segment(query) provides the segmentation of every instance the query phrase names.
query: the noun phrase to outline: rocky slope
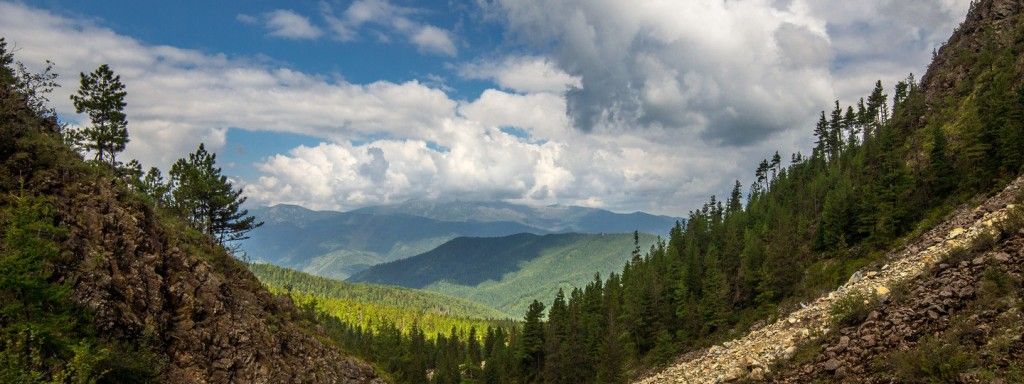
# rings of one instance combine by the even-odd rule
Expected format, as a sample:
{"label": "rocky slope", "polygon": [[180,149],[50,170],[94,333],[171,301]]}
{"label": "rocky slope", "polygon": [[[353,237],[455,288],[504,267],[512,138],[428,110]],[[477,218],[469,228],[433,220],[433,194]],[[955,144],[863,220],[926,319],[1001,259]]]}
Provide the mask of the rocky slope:
{"label": "rocky slope", "polygon": [[[305,322],[291,302],[270,295],[244,266],[207,238],[190,229],[174,216],[159,211],[104,167],[87,164],[58,140],[56,123],[29,110],[17,94],[5,87],[0,93],[0,217],[0,228],[10,235],[0,240],[0,251],[19,252],[9,229],[20,225],[15,214],[26,201],[39,201],[36,206],[58,230],[52,239],[61,256],[45,261],[50,286],[67,288],[74,318],[92,319],[85,332],[109,343],[138,351],[140,356],[156,356],[156,377],[144,380],[183,383],[286,383],[290,382],[367,383],[379,381],[371,366],[347,356]],[[68,373],[86,375],[78,368],[103,351],[64,358]],[[5,356],[16,356],[18,345],[0,343]],[[6,325],[7,315],[0,317],[0,325]],[[45,366],[41,369],[56,372],[56,368]]]}
{"label": "rocky slope", "polygon": [[[866,374],[865,361],[877,357],[872,349],[891,337],[897,348],[908,348],[920,332],[917,328],[945,317],[971,295],[978,271],[972,261],[966,265],[952,263],[956,268],[947,266],[952,280],[929,280],[933,270],[949,254],[962,254],[961,248],[987,238],[997,224],[1013,210],[1012,203],[1023,183],[1018,179],[1001,192],[977,207],[962,207],[933,229],[886,255],[884,267],[859,272],[837,290],[766,326],[753,330],[744,337],[683,356],[676,364],[639,382],[646,383],[712,383],[736,380],[763,380],[773,367],[782,366],[781,370],[788,373],[771,377],[782,382],[833,381],[840,379],[855,381],[858,375]],[[1005,76],[1013,90],[1021,87],[1024,73],[1024,0],[982,0],[973,3],[966,20],[938,52],[921,82],[926,101],[918,117],[922,126],[938,125],[963,146],[962,136],[978,133],[963,128],[963,120],[980,112],[971,101],[983,97],[981,89],[995,77]],[[886,297],[894,287],[908,286],[945,286],[950,289],[935,291],[923,288],[915,294],[920,301],[894,311],[902,314],[875,325],[876,332],[861,344],[859,331],[839,328],[831,313],[834,305],[854,302],[855,298],[877,296]],[[790,372],[783,362],[821,342],[826,343],[824,358],[807,362],[797,371]],[[886,312],[876,311],[869,322],[878,321]],[[910,133],[922,137],[927,130],[921,129]],[[982,257],[978,268],[988,262]],[[914,146],[924,152],[924,147],[919,143]]]}
{"label": "rocky slope", "polygon": [[804,346],[798,355],[807,355],[807,359],[784,365],[769,377],[770,381],[782,383],[839,382],[893,383],[912,382],[950,382],[1007,383],[1024,381],[1024,323],[1021,282],[1024,277],[1024,232],[1019,228],[1024,222],[1024,211],[1017,209],[1010,225],[1003,226],[1003,239],[984,239],[944,260],[924,275],[907,283],[885,298],[859,323],[838,329],[822,340]]}
{"label": "rocky slope", "polygon": [[[948,219],[908,245],[887,255],[887,263],[877,270],[866,271],[856,274],[844,285],[798,310],[741,338],[686,356],[678,363],[653,376],[643,379],[639,383],[718,383],[741,379],[762,380],[775,362],[793,357],[800,345],[818,339],[834,330],[831,312],[833,305],[850,297],[860,297],[864,295],[888,295],[893,288],[927,273],[940,264],[945,256],[957,248],[969,246],[978,238],[996,230],[995,226],[1007,217],[1008,213],[1016,207],[1013,203],[1024,187],[1024,177],[1012,183],[1001,192],[976,208],[962,207]],[[822,369],[831,368],[836,362],[822,362]]]}

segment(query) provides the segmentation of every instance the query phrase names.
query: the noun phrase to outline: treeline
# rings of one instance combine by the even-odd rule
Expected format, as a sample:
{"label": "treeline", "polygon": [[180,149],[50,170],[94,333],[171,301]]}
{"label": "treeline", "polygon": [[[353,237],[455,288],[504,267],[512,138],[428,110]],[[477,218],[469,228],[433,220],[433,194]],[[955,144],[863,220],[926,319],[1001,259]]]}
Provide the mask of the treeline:
{"label": "treeline", "polygon": [[249,267],[271,293],[289,296],[295,303],[333,317],[353,328],[373,332],[395,328],[407,335],[413,332],[414,328],[426,334],[432,341],[437,334],[455,333],[464,339],[475,329],[485,329],[490,326],[507,326],[513,324],[499,312],[475,303],[435,293],[396,287],[365,284],[356,284],[332,280],[266,264],[254,264]]}
{"label": "treeline", "polygon": [[281,290],[299,292],[316,296],[358,302],[364,302],[399,307],[416,312],[430,312],[453,317],[500,320],[507,317],[503,313],[478,303],[437,293],[394,286],[346,282],[314,275],[265,263],[249,264],[249,269],[265,284]]}

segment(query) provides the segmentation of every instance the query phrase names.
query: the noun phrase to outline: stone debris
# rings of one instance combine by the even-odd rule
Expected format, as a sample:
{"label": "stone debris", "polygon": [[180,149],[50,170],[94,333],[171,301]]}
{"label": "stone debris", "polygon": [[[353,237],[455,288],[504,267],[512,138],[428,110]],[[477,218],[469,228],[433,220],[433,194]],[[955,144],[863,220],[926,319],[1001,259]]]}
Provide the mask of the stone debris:
{"label": "stone debris", "polygon": [[[752,379],[770,372],[771,364],[792,355],[797,345],[827,335],[831,327],[830,308],[836,301],[855,294],[872,293],[887,295],[890,289],[937,267],[950,250],[967,245],[1005,218],[1013,200],[1024,187],[1024,176],[1013,182],[1001,192],[976,208],[962,208],[953,213],[947,220],[921,236],[911,244],[895,250],[886,256],[886,264],[878,270],[858,271],[848,282],[826,295],[780,319],[726,344],[713,346],[700,353],[690,354],[689,358],[637,382],[643,384],[668,383],[721,383],[746,378]],[[974,293],[971,287],[947,287],[935,300],[954,300],[959,296]],[[937,303],[926,303],[922,310],[930,317],[937,318],[943,314],[947,306]],[[841,362],[828,360],[822,366],[828,371],[842,370]],[[880,342],[872,337],[857,344],[872,345]],[[975,264],[973,260],[960,263]],[[845,372],[834,372],[839,376]]]}

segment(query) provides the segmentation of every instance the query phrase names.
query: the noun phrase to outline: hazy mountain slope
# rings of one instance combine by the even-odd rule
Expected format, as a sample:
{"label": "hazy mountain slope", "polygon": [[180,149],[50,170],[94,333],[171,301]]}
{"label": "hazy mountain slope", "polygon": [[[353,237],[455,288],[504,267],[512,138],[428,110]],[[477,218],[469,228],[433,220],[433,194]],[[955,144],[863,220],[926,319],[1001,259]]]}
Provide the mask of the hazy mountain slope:
{"label": "hazy mountain slope", "polygon": [[639,212],[624,214],[593,208],[555,205],[538,207],[499,202],[443,201],[414,200],[399,204],[362,208],[352,212],[358,213],[381,214],[403,214],[430,218],[445,221],[479,221],[483,222],[502,221],[514,222],[552,232],[603,233],[626,233],[636,231],[659,234],[666,232],[679,218],[655,215]]}
{"label": "hazy mountain slope", "polygon": [[453,238],[460,236],[502,236],[522,232],[543,233],[543,231],[514,222],[450,222],[399,214],[376,214],[315,211],[296,206],[279,205],[273,207],[252,209],[251,214],[266,222],[264,226],[255,230],[250,234],[251,238],[242,242],[241,246],[250,260],[266,262],[324,276],[342,279],[370,266],[411,256],[427,251]]}
{"label": "hazy mountain slope", "polygon": [[[605,276],[614,271],[619,271],[629,258],[634,247],[632,234],[597,235],[583,234],[566,234],[546,235],[519,234],[500,238],[457,238],[421,255],[376,266],[352,276],[349,280],[420,288],[445,293],[489,305],[518,318],[532,300],[550,301],[559,288],[580,287],[591,281],[597,272]],[[642,234],[640,248],[647,249],[655,240],[655,236]]]}
{"label": "hazy mountain slope", "polygon": [[376,375],[369,365],[347,356],[315,330],[305,326],[290,301],[270,295],[249,271],[210,239],[187,227],[178,217],[155,210],[149,201],[132,191],[105,166],[86,163],[62,143],[55,120],[41,118],[26,107],[24,100],[6,84],[0,84],[0,197],[0,319],[0,382],[178,382],[185,383],[228,382],[277,383],[302,382],[355,383],[375,382]]}

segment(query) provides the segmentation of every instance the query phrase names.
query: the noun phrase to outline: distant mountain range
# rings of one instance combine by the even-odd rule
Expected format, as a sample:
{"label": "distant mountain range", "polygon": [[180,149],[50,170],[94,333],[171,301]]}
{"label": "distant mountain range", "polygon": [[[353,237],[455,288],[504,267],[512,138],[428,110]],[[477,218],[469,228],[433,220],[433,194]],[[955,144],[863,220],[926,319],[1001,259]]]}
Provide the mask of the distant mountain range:
{"label": "distant mountain range", "polygon": [[678,218],[654,215],[642,212],[626,213],[617,213],[601,209],[576,206],[553,205],[549,206],[530,206],[501,202],[413,200],[400,204],[376,206],[359,209],[352,212],[380,215],[404,214],[444,221],[513,222],[552,233],[631,233],[635,231],[657,234],[667,233]]}
{"label": "distant mountain range", "polygon": [[[499,238],[480,238],[462,237],[454,239],[424,254],[372,267],[350,277],[349,281],[394,285],[428,290],[459,297],[491,306],[516,318],[521,317],[532,300],[550,301],[559,288],[584,287],[598,273],[605,277],[612,272],[621,272],[634,247],[632,234],[559,234],[539,235],[523,233]],[[655,235],[643,234],[640,238],[641,250],[646,251],[656,240]]]}
{"label": "distant mountain range", "polygon": [[251,238],[241,243],[241,248],[249,259],[273,264],[331,278],[342,279],[375,265],[406,258],[426,252],[457,237],[499,237],[522,233],[543,234],[559,232],[606,233],[623,233],[635,231],[665,234],[677,218],[639,213],[621,214],[593,208],[559,206],[535,207],[505,203],[471,202],[436,202],[414,201],[408,203],[364,208],[348,212],[316,211],[293,205],[253,208],[250,213],[264,221],[264,225],[250,233]]}

